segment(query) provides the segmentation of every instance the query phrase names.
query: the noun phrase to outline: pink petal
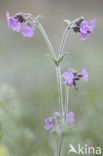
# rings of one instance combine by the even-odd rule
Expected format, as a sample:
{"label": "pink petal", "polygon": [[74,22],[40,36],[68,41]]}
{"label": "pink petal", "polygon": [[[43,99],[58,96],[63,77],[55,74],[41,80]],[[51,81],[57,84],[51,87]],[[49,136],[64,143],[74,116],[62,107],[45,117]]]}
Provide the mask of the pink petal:
{"label": "pink petal", "polygon": [[71,112],[67,114],[67,122],[70,123],[74,122],[75,121],[74,118],[74,114],[75,113]]}
{"label": "pink petal", "polygon": [[8,17],[9,17],[9,13],[8,11],[4,14]]}
{"label": "pink petal", "polygon": [[95,18],[91,20],[90,25],[92,28],[95,26],[96,19]]}
{"label": "pink petal", "polygon": [[81,34],[81,40],[85,40],[87,38],[88,34]]}

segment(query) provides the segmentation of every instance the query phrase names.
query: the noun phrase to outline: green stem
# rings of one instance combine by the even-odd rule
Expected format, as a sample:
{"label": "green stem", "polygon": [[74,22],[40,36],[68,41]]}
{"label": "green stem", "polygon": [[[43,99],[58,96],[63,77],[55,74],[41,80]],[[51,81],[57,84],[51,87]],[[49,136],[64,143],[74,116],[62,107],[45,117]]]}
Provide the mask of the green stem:
{"label": "green stem", "polygon": [[61,156],[61,152],[63,140],[63,136],[61,136],[59,145],[58,152],[58,156]]}
{"label": "green stem", "polygon": [[56,138],[54,138],[53,141],[53,146],[54,152],[54,156],[58,156],[57,143]]}
{"label": "green stem", "polygon": [[49,49],[52,56],[56,58],[56,56],[52,46],[48,37],[42,25],[41,25],[38,21],[37,26],[43,35]]}
{"label": "green stem", "polygon": [[57,82],[58,84],[58,89],[59,101],[60,111],[62,118],[63,123],[64,122],[63,115],[64,110],[63,105],[63,100],[62,87],[62,82],[61,75],[60,66],[56,66]]}
{"label": "green stem", "polygon": [[69,86],[66,85],[65,88],[65,110],[66,116],[68,112],[68,108],[69,98]]}
{"label": "green stem", "polygon": [[[63,114],[64,110],[63,105],[63,101],[62,86],[62,80],[61,76],[60,65],[58,66],[56,66],[56,70],[57,80],[58,88],[59,102],[60,111],[62,119],[63,124],[64,126],[64,121]],[[55,58],[56,58],[56,56],[52,46],[46,33],[44,29],[40,23],[38,22],[37,26],[43,35],[46,42],[50,51],[51,55]],[[58,54],[62,54],[62,53],[64,46],[65,39],[67,35],[68,30],[68,28],[64,34],[60,48],[60,53]],[[63,136],[60,141],[59,147],[58,156],[60,156],[61,152],[62,143],[63,141]],[[56,148],[55,146],[55,151],[54,152],[55,156],[56,156]]]}
{"label": "green stem", "polygon": [[[60,66],[56,66],[56,70],[57,78],[58,88],[59,100],[60,110],[62,117],[63,120],[63,101],[62,88],[62,83],[60,70]],[[52,56],[56,58],[56,56],[52,46],[48,37],[44,29],[40,23],[38,21],[37,26],[43,35],[46,42],[50,51]]]}
{"label": "green stem", "polygon": [[68,25],[65,30],[61,41],[59,53],[59,56],[62,55],[64,47],[65,42],[67,37],[68,32],[70,28]]}

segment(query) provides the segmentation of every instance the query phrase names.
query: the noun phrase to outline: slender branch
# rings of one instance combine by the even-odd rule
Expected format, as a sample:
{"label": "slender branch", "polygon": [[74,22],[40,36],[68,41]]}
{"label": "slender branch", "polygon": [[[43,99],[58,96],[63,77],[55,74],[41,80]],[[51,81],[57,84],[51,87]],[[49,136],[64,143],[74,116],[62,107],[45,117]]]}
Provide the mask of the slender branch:
{"label": "slender branch", "polygon": [[65,42],[67,37],[68,32],[70,28],[68,25],[65,30],[61,41],[59,53],[59,56],[62,55],[64,47]]}
{"label": "slender branch", "polygon": [[69,98],[69,86],[65,85],[65,112],[67,116],[68,110]]}
{"label": "slender branch", "polygon": [[52,56],[56,58],[56,56],[52,46],[48,37],[42,25],[41,25],[38,21],[37,26],[43,35],[49,49]]}
{"label": "slender branch", "polygon": [[[62,88],[62,83],[60,70],[60,66],[56,66],[56,70],[57,78],[58,88],[59,102],[60,110],[62,118],[63,120],[63,101]],[[38,21],[37,26],[43,35],[46,42],[50,51],[52,56],[56,58],[55,52],[54,51],[49,39],[44,29],[40,23]]]}
{"label": "slender branch", "polygon": [[[56,66],[56,70],[57,80],[58,87],[59,103],[60,111],[62,119],[63,124],[64,126],[64,119],[63,114],[64,110],[63,101],[62,84],[61,73],[61,69],[60,65],[58,66]],[[37,26],[43,35],[48,47],[51,54],[55,59],[56,57],[56,56],[52,46],[48,37],[44,29],[40,23],[38,21]],[[60,47],[59,56],[62,55],[64,47],[65,42],[68,32],[68,31],[70,28],[68,25],[67,27],[63,35],[63,36]],[[68,111],[68,97],[69,97],[68,95],[69,91],[67,87],[66,89],[66,95],[65,108],[66,114]],[[61,154],[61,150],[63,141],[63,136],[61,136],[58,150],[58,156],[62,155]],[[54,152],[55,156],[56,156],[56,147],[55,147]],[[56,140],[55,142],[55,146],[56,146]]]}
{"label": "slender branch", "polygon": [[[71,27],[72,26],[68,25],[65,30],[62,38],[59,52],[59,56],[63,54],[64,45],[67,37],[68,32]],[[66,92],[65,105],[65,111],[67,115],[68,109],[68,90],[69,92],[68,88]],[[62,82],[61,84],[61,91],[62,89]],[[63,112],[62,113],[62,119],[63,117]],[[63,109],[61,110],[63,111]],[[63,118],[63,120],[64,120],[64,119]]]}

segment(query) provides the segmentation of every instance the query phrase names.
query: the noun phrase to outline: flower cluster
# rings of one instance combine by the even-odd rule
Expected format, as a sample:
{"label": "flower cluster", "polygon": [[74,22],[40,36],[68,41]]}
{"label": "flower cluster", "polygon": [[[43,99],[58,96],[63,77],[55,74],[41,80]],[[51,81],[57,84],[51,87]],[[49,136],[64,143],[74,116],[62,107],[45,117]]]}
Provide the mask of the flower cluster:
{"label": "flower cluster", "polygon": [[95,25],[96,19],[92,19],[90,23],[89,24],[86,20],[85,21],[83,17],[80,18],[75,20],[74,23],[73,29],[75,32],[79,32],[81,35],[81,40],[85,40],[88,36],[90,34],[93,32],[93,29]]}
{"label": "flower cluster", "polygon": [[[34,22],[34,17],[30,14],[19,13],[14,16],[10,17],[9,14],[9,12],[6,12],[6,15],[8,23],[8,27],[17,32],[20,32],[21,30],[22,35],[26,37],[32,37],[34,34],[34,29],[36,22]],[[92,19],[90,23],[89,23],[85,20],[84,19],[82,16],[81,18],[77,19],[74,21],[70,23],[69,19],[64,21],[71,25],[73,30],[77,33],[78,31],[81,35],[81,40],[85,40],[89,34],[91,34],[93,31],[93,29],[95,25],[96,19]],[[28,20],[28,17],[32,19]]]}
{"label": "flower cluster", "polygon": [[[44,127],[48,132],[50,129],[51,134],[55,136],[61,136],[62,134],[62,125],[61,116],[59,112],[55,112],[53,117],[50,117],[46,119],[45,120],[46,125]],[[71,112],[67,114],[64,112],[63,115],[64,120],[66,124],[69,124],[68,128],[69,127],[70,128],[72,123],[75,121],[74,118],[74,114],[75,113]]]}
{"label": "flower cluster", "polygon": [[88,80],[88,72],[87,74],[86,69],[84,69],[80,72],[82,73],[78,73],[74,71],[70,72],[66,72],[62,73],[63,80],[63,84],[71,86],[73,85],[77,91],[77,89],[78,89],[76,85],[76,81],[80,80],[82,78],[86,83]]}
{"label": "flower cluster", "polygon": [[10,17],[9,12],[6,12],[6,15],[8,23],[8,27],[17,32],[20,32],[21,30],[22,35],[26,37],[32,37],[34,34],[34,23],[32,21],[28,20],[27,16],[25,15],[23,15],[19,13],[14,16]]}

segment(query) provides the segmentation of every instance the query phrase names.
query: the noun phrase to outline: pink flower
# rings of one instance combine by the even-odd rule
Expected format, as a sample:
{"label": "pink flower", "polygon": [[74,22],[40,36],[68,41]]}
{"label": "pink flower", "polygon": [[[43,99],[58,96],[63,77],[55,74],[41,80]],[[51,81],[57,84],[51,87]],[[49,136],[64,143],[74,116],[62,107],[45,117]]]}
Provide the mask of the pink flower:
{"label": "pink flower", "polygon": [[53,127],[52,123],[52,119],[50,118],[49,118],[45,119],[46,126],[45,124],[44,128],[47,130],[49,130]]}
{"label": "pink flower", "polygon": [[6,15],[8,23],[8,27],[17,32],[19,32],[21,28],[21,23],[18,21],[19,20],[14,17],[11,17],[9,16],[9,12],[6,12]]}
{"label": "pink flower", "polygon": [[88,80],[88,72],[87,74],[86,69],[83,69],[81,73],[82,75],[82,77],[86,83]]}
{"label": "pink flower", "polygon": [[62,75],[62,76],[64,79],[63,80],[63,84],[66,85],[72,86],[73,85],[77,91],[78,88],[76,84],[76,82],[80,80],[82,77],[86,83],[88,80],[88,72],[87,74],[86,69],[83,69],[81,73],[80,74],[74,71],[70,72],[64,72]]}
{"label": "pink flower", "polygon": [[72,85],[74,77],[73,73],[72,72],[68,73],[69,72],[64,72],[62,75],[62,76],[65,80],[64,79],[63,84],[64,84],[67,85],[65,84]]}
{"label": "pink flower", "polygon": [[22,30],[22,35],[26,37],[32,37],[34,34],[34,27],[27,25],[26,25],[22,27],[21,32]]}
{"label": "pink flower", "polygon": [[89,34],[91,34],[93,31],[93,29],[95,25],[96,19],[92,19],[90,23],[90,24],[86,21],[81,22],[80,27],[81,40],[85,40]]}
{"label": "pink flower", "polygon": [[75,113],[71,112],[69,114],[68,112],[66,119],[68,123],[71,123],[75,121],[74,118],[74,114]]}

